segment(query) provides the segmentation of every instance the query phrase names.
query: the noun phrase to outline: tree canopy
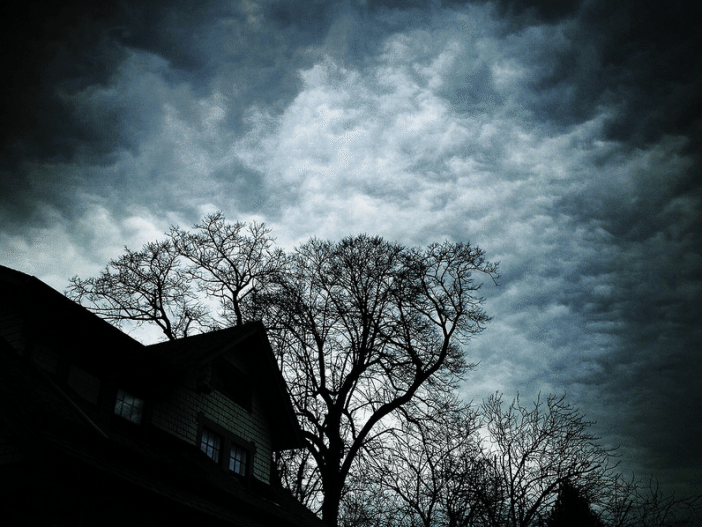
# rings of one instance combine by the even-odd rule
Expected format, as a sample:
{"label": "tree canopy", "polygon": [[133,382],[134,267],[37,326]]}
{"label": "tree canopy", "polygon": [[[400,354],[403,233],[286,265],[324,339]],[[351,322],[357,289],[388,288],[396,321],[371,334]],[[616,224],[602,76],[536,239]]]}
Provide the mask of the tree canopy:
{"label": "tree canopy", "polygon": [[282,367],[298,413],[302,418],[309,449],[318,471],[324,497],[322,517],[331,523],[336,522],[345,482],[359,453],[391,428],[402,415],[399,411],[415,400],[425,398],[432,392],[450,392],[467,368],[464,351],[459,344],[481,331],[488,319],[476,294],[481,284],[474,282],[474,273],[496,277],[496,266],[485,261],[481,250],[459,243],[434,244],[424,249],[408,249],[380,238],[362,235],[335,242],[312,240],[296,249],[289,261],[285,277],[273,292],[260,298],[266,321],[281,356]]}
{"label": "tree canopy", "polygon": [[[257,223],[227,222],[221,211],[207,216],[190,231],[173,225],[164,240],[147,243],[141,250],[135,251],[125,248],[125,254],[111,261],[97,277],[82,279],[76,276],[71,279],[66,295],[118,326],[130,321],[138,325],[153,324],[160,328],[165,338],[172,340],[211,329],[242,324],[245,320],[255,320],[255,309],[251,304],[252,297],[269,289],[285,265],[286,257],[282,250],[273,247],[274,241],[265,225]],[[219,312],[213,311],[212,298],[219,302]]]}
{"label": "tree canopy", "polygon": [[[221,325],[241,324],[245,320],[263,319],[276,351],[307,441],[305,462],[284,470],[294,470],[298,495],[321,500],[321,516],[331,525],[336,525],[347,479],[362,452],[396,427],[404,417],[403,410],[442,393],[450,393],[469,367],[462,345],[483,329],[489,318],[482,307],[479,276],[497,280],[497,265],[485,260],[483,251],[466,243],[436,243],[424,248],[410,248],[369,235],[350,236],[338,242],[312,239],[288,254],[273,248],[273,241],[264,225],[226,222],[221,212],[204,218],[191,232],[173,226],[165,241],[155,242],[112,261],[98,278],[73,278],[67,294],[113,322],[154,323],[169,340]],[[214,298],[221,304],[219,313],[209,311],[207,300]]]}
{"label": "tree canopy", "polygon": [[337,241],[312,239],[287,253],[278,248],[265,224],[230,222],[215,212],[188,230],[173,226],[164,238],[113,259],[96,278],[72,278],[66,294],[118,326],[129,323],[156,325],[167,340],[254,320],[264,321],[302,427],[306,449],[281,453],[276,461],[282,482],[303,502],[321,514],[330,526],[367,527],[540,527],[544,525],[655,526],[692,525],[702,499],[664,497],[655,485],[619,475],[614,452],[603,447],[591,430],[592,423],[562,397],[547,396],[525,406],[518,397],[506,404],[500,394],[491,395],[477,409],[461,401],[456,389],[474,364],[468,363],[466,345],[489,321],[479,294],[482,280],[497,281],[497,265],[486,260],[482,249],[458,241],[411,248],[364,233]]}

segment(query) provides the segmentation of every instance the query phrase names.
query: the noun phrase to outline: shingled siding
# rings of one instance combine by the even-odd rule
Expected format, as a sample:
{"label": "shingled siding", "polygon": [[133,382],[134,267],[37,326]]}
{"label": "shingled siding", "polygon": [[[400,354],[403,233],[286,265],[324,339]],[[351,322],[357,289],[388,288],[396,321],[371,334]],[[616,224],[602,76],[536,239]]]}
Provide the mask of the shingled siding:
{"label": "shingled siding", "polygon": [[20,461],[25,458],[18,443],[12,438],[8,427],[6,427],[4,422],[0,421],[0,465]]}
{"label": "shingled siding", "polygon": [[271,433],[263,414],[259,398],[254,393],[251,412],[247,411],[215,389],[209,394],[197,393],[194,380],[175,392],[168,400],[156,402],[152,407],[151,420],[152,424],[196,446],[198,427],[197,415],[201,413],[206,417],[245,440],[253,442],[256,448],[254,459],[253,473],[256,478],[269,484],[272,458]]}

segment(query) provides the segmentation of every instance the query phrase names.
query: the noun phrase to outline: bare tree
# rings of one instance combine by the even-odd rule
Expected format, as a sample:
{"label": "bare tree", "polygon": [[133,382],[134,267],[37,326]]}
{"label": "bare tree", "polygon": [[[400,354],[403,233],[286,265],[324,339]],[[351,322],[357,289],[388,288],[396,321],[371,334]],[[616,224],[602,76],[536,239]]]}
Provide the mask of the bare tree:
{"label": "bare tree", "polygon": [[[285,265],[285,256],[282,250],[273,248],[274,241],[264,224],[227,223],[222,212],[206,216],[191,232],[172,226],[166,240],[146,244],[139,252],[125,247],[125,254],[111,261],[99,276],[83,280],[76,276],[71,279],[66,295],[118,326],[130,320],[140,326],[146,323],[157,325],[169,341],[191,333],[257,319],[254,297],[271,286]],[[216,316],[204,300],[212,298],[218,299],[222,310],[221,317]]]}
{"label": "bare tree", "polygon": [[481,405],[478,415],[466,407],[462,409],[454,402],[442,412],[443,416],[454,415],[449,422],[436,415],[414,427],[421,434],[408,430],[404,440],[385,462],[388,468],[375,484],[391,489],[400,503],[413,512],[415,524],[423,526],[470,527],[540,527],[549,515],[564,481],[576,481],[594,495],[616,467],[611,462],[612,453],[601,446],[589,430],[590,422],[566,403],[563,397],[538,398],[531,407],[523,406],[518,397],[505,406],[500,395],[492,395]]}
{"label": "bare tree", "polygon": [[616,527],[697,527],[702,526],[702,495],[690,496],[679,498],[672,494],[664,494],[656,480],[651,477],[647,480],[637,479],[633,475],[627,479],[618,474],[608,487],[607,498],[600,506],[602,519],[607,526]]}
{"label": "bare tree", "polygon": [[289,256],[273,248],[269,230],[262,224],[227,223],[220,212],[206,217],[190,233],[173,226],[166,242],[149,243],[141,253],[130,252],[112,262],[99,278],[83,280],[75,277],[67,294],[117,324],[127,320],[156,323],[170,340],[187,334],[190,329],[215,326],[221,319],[211,316],[196,295],[220,299],[224,323],[235,324],[263,316],[303,426],[308,455],[298,457],[299,464],[281,462],[282,476],[307,503],[318,502],[323,519],[335,526],[349,474],[358,467],[364,451],[394,431],[408,404],[428,400],[434,394],[451,392],[468,368],[461,345],[481,330],[489,319],[483,310],[474,274],[497,279],[497,266],[485,260],[482,250],[460,243],[433,244],[423,249],[410,249],[365,234],[335,242],[311,240]]}
{"label": "bare tree", "polygon": [[560,397],[537,398],[533,405],[525,406],[517,398],[507,405],[500,395],[493,395],[482,404],[479,415],[456,401],[448,400],[427,413],[426,409],[409,406],[399,434],[392,434],[383,448],[371,452],[364,460],[365,471],[345,501],[351,505],[348,525],[356,527],[429,527],[541,527],[545,525],[583,525],[617,527],[689,527],[701,525],[702,496],[677,497],[663,494],[655,480],[626,479],[618,470],[614,451],[604,448],[590,430],[592,423]]}
{"label": "bare tree", "polygon": [[170,237],[176,251],[192,264],[184,271],[206,295],[219,299],[223,317],[229,325],[241,325],[246,320],[255,319],[253,300],[255,296],[270,287],[284,267],[285,256],[282,250],[273,248],[274,239],[270,235],[270,230],[261,223],[226,222],[222,212],[207,215],[201,223],[194,226],[195,232],[186,231],[176,227],[171,228]]}
{"label": "bare tree", "polygon": [[472,495],[483,483],[485,478],[480,469],[480,447],[476,433],[477,412],[450,395],[439,400],[411,404],[401,410],[403,415],[398,431],[385,440],[385,444],[371,451],[366,458],[361,484],[355,486],[360,497],[353,496],[354,501],[384,501],[374,512],[375,525],[400,525],[430,527],[465,527],[473,525],[482,504]]}
{"label": "bare tree", "polygon": [[481,306],[482,299],[475,295],[480,286],[472,276],[476,273],[496,278],[496,266],[484,260],[483,252],[466,244],[436,244],[423,249],[408,249],[380,238],[362,235],[345,239],[338,243],[312,240],[298,248],[291,259],[289,270],[277,293],[265,298],[267,324],[280,352],[281,365],[302,423],[308,449],[314,459],[323,492],[321,511],[323,519],[336,526],[348,476],[364,449],[394,429],[402,408],[432,392],[451,391],[468,367],[460,344],[481,330],[488,319]]}
{"label": "bare tree", "polygon": [[311,510],[318,512],[321,508],[322,484],[315,460],[310,450],[304,449],[277,451],[274,459],[280,481],[283,487],[292,491],[297,499]]}
{"label": "bare tree", "polygon": [[212,322],[206,310],[197,299],[193,287],[192,281],[181,268],[178,254],[169,240],[145,244],[141,251],[133,251],[125,247],[125,254],[111,261],[99,276],[83,280],[76,276],[71,279],[66,295],[119,327],[127,320],[138,324],[155,323],[169,340],[186,336],[188,332],[210,326]]}
{"label": "bare tree", "polygon": [[574,482],[586,498],[595,505],[602,502],[617,465],[614,460],[614,452],[604,447],[590,430],[592,423],[565,401],[565,397],[548,396],[545,400],[540,397],[530,407],[523,405],[518,397],[505,407],[501,395],[496,394],[488,398],[482,405],[482,415],[487,436],[485,443],[488,449],[484,455],[490,460],[495,481],[490,494],[481,498],[488,513],[489,524],[495,526],[526,527],[539,524],[545,520],[557,496],[561,484],[566,481]]}

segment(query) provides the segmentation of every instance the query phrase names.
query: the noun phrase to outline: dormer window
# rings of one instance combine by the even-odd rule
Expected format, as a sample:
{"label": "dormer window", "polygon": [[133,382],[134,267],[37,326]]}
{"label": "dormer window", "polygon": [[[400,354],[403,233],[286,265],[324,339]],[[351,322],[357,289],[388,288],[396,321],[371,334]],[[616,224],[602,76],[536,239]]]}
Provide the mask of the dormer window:
{"label": "dormer window", "polygon": [[255,446],[253,442],[246,441],[200,414],[198,418],[200,425],[198,434],[200,449],[204,453],[222,469],[227,470],[234,475],[245,478],[251,477],[252,465],[255,454]]}
{"label": "dormer window", "polygon": [[114,413],[117,415],[122,417],[135,424],[140,424],[142,420],[144,400],[129,393],[121,389],[118,389],[115,404]]}
{"label": "dormer window", "polygon": [[210,430],[210,429],[203,427],[200,448],[209,458],[218,463],[220,459],[221,445],[222,441],[221,437]]}
{"label": "dormer window", "polygon": [[229,470],[234,473],[241,476],[247,476],[247,451],[243,447],[232,444],[230,449]]}

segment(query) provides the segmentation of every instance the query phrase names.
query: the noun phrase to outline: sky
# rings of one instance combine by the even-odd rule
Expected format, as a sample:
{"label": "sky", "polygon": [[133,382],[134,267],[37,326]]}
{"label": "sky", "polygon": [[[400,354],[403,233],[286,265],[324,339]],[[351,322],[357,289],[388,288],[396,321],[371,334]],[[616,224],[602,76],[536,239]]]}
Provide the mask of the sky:
{"label": "sky", "polygon": [[702,397],[698,386],[702,373],[702,147],[702,23],[682,2],[572,0],[436,1],[118,1],[32,1],[0,8],[3,82],[0,108],[0,264],[28,273],[63,292],[72,276],[91,277],[124,251],[161,238],[171,225],[189,227],[211,212],[222,210],[228,220],[265,222],[286,251],[312,237],[335,239],[364,232],[414,247],[442,241],[469,242],[485,250],[487,260],[501,262],[499,286],[487,282],[481,292],[492,321],[465,349],[469,360],[480,365],[465,378],[464,397],[477,402],[497,391],[529,401],[539,394],[563,394],[592,421],[604,444],[620,447],[622,468],[653,476],[678,493],[702,493]]}

